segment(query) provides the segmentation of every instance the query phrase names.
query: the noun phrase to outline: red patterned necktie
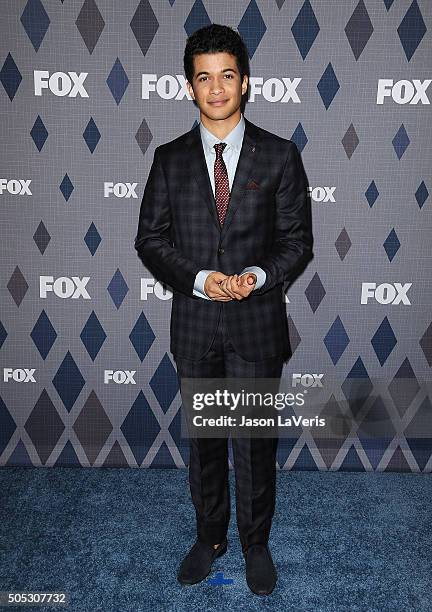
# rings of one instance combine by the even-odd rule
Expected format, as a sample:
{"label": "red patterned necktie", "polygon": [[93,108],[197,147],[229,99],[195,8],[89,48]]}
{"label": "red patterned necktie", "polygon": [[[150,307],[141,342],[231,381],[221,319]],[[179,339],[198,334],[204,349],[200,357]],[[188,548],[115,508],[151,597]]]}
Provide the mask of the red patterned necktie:
{"label": "red patterned necktie", "polygon": [[215,197],[220,225],[222,226],[224,221],[230,197],[229,182],[227,170],[225,163],[222,156],[223,151],[227,144],[222,142],[214,145],[216,152],[216,158],[214,166],[215,190]]}

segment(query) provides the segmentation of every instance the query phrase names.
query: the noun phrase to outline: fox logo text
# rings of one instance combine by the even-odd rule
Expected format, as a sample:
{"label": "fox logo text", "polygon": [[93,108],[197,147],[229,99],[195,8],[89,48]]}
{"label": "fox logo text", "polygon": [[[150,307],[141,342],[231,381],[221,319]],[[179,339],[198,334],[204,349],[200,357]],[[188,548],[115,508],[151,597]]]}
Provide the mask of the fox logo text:
{"label": "fox logo text", "polygon": [[2,194],[6,191],[9,195],[33,195],[29,187],[31,179],[27,180],[19,179],[6,179],[0,178],[0,194]]}
{"label": "fox logo text", "polygon": [[265,81],[264,81],[262,77],[250,77],[250,94],[248,100],[249,101],[254,103],[256,95],[262,95],[265,100],[269,102],[277,102],[286,103],[290,101],[294,103],[301,103],[301,101],[296,90],[301,80],[299,77],[292,79],[286,77],[278,78],[271,78]]}
{"label": "fox logo text", "polygon": [[300,385],[305,388],[319,387],[323,387],[322,380],[323,374],[313,374],[305,373],[307,374],[296,373],[292,373],[292,386],[296,387]]}
{"label": "fox logo text", "polygon": [[164,75],[158,78],[156,74],[142,74],[142,99],[149,99],[150,93],[155,91],[160,98],[165,99],[172,99],[181,100],[185,97],[190,100],[192,99],[186,87],[186,78],[182,75]]}
{"label": "fox logo text", "polygon": [[313,188],[308,186],[308,191],[310,196],[313,201],[318,202],[335,202],[334,192],[336,188],[335,186],[331,187],[317,187]]}
{"label": "fox logo text", "polygon": [[148,300],[148,295],[153,294],[160,300],[167,300],[172,298],[172,291],[167,288],[158,281],[153,278],[141,278],[141,300]]}
{"label": "fox logo text", "polygon": [[82,277],[84,278],[74,277],[70,278],[66,277],[60,277],[55,280],[53,276],[40,276],[40,297],[46,299],[49,292],[53,292],[57,297],[65,299],[68,298],[76,299],[80,298],[87,299],[92,299],[85,287],[90,279],[90,277]]}
{"label": "fox logo text", "polygon": [[362,283],[361,294],[361,304],[367,304],[370,297],[373,298],[380,304],[386,305],[388,304],[397,305],[401,303],[405,305],[412,305],[407,295],[408,289],[411,287],[412,283],[406,283],[403,285],[400,283],[383,283],[379,285],[372,282]]}
{"label": "fox logo text", "polygon": [[376,103],[382,105],[386,97],[390,98],[396,103],[401,105],[408,104],[415,105],[419,103],[429,105],[430,103],[427,95],[426,90],[431,82],[429,79],[422,81],[415,79],[411,81],[407,80],[402,80],[395,82],[391,79],[380,79],[378,82],[377,95],[377,99]]}
{"label": "fox logo text", "polygon": [[11,379],[16,382],[23,383],[32,382],[36,382],[34,376],[35,368],[30,369],[24,368],[8,368],[6,367],[3,369],[4,373],[4,382],[9,382]]}
{"label": "fox logo text", "polygon": [[89,96],[84,87],[84,81],[88,75],[88,73],[80,73],[79,75],[75,72],[70,72],[66,73],[62,72],[55,72],[50,76],[48,71],[43,70],[39,71],[34,70],[34,88],[36,96],[41,96],[44,89],[49,91],[56,96],[63,97],[77,97],[78,95],[81,97],[88,98]]}
{"label": "fox logo text", "polygon": [[112,194],[118,198],[136,198],[138,197],[135,191],[138,183],[122,183],[104,182],[104,197],[108,197]]}
{"label": "fox logo text", "polygon": [[132,371],[124,370],[126,371],[119,370],[115,371],[111,370],[104,370],[104,384],[109,384],[110,380],[117,384],[136,384],[136,381],[134,380],[134,376],[136,373],[136,371]]}

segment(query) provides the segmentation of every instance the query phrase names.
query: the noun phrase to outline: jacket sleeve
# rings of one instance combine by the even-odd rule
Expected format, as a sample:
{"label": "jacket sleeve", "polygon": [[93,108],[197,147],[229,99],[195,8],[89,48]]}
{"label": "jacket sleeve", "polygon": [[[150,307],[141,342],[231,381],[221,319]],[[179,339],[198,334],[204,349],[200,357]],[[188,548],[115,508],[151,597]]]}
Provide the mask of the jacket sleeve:
{"label": "jacket sleeve", "polygon": [[250,296],[260,295],[271,289],[278,284],[282,284],[286,281],[293,280],[301,273],[313,256],[313,244],[311,203],[308,191],[307,179],[300,154],[295,143],[291,143],[284,167],[280,184],[275,194],[275,201],[276,209],[274,243],[269,253],[254,263],[266,272],[266,279],[263,286],[253,291]]}
{"label": "jacket sleeve", "polygon": [[173,244],[172,237],[171,212],[166,178],[161,161],[160,147],[157,147],[144,191],[140,209],[137,234],[134,240],[134,247],[145,266],[158,280],[170,286],[174,289],[196,299],[193,293],[195,278],[202,266],[196,264],[190,259],[184,256]]}

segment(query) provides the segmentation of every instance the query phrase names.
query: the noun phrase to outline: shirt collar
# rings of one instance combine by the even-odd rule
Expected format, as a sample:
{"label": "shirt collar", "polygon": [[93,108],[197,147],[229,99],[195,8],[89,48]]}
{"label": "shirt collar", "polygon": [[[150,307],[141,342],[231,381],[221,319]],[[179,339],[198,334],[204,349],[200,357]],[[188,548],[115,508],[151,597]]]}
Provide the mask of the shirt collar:
{"label": "shirt collar", "polygon": [[240,120],[236,126],[224,137],[223,141],[214,135],[200,122],[200,132],[203,145],[208,152],[216,153],[213,147],[215,143],[223,142],[227,143],[226,151],[230,147],[237,150],[241,149],[245,127],[245,123],[243,114],[241,114]]}

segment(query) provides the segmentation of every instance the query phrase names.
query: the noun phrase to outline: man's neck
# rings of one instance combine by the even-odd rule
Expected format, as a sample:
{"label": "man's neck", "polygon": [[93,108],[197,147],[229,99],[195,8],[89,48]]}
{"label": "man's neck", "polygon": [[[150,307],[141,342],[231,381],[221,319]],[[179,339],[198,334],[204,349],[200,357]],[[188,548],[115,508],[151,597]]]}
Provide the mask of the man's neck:
{"label": "man's neck", "polygon": [[211,120],[206,116],[200,113],[200,121],[206,129],[208,129],[213,135],[221,140],[234,129],[239,122],[241,118],[241,113],[240,109],[234,113],[229,117],[223,120]]}

